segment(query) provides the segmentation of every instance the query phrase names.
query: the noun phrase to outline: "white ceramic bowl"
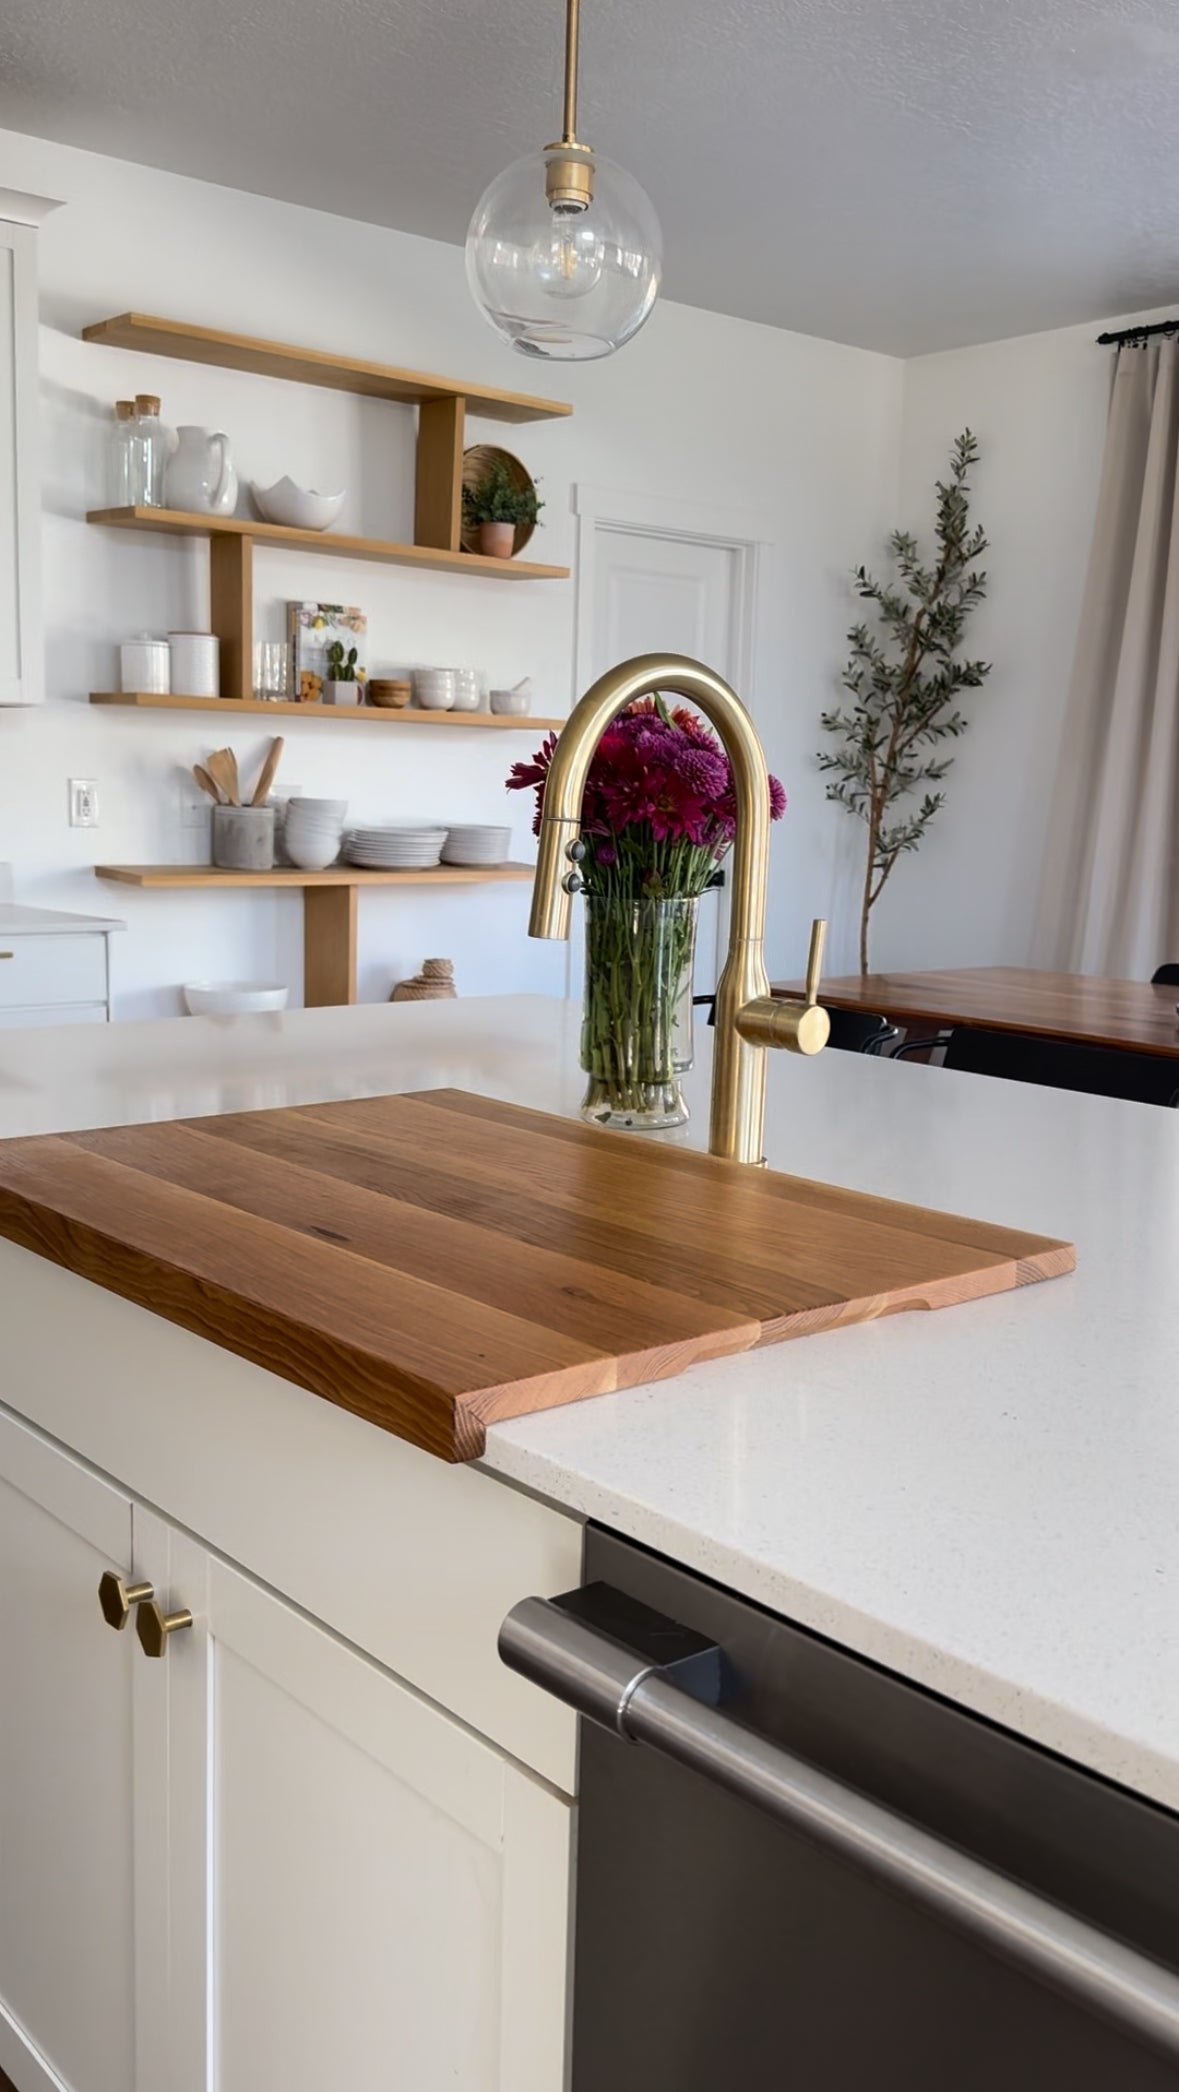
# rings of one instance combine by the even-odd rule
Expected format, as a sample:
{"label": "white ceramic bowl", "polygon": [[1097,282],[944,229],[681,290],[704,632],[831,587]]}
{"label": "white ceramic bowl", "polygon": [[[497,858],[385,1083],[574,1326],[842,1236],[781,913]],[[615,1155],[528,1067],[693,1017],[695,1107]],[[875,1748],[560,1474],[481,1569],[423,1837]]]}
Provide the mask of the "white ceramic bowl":
{"label": "white ceramic bowl", "polygon": [[532,696],[531,687],[522,689],[492,689],[489,694],[489,705],[492,713],[501,716],[526,716],[531,712]]}
{"label": "white ceramic bowl", "polygon": [[188,1013],[195,1015],[220,1015],[253,1014],[283,1010],[287,1006],[289,991],[285,985],[242,982],[193,982],[184,985],[183,994]]}
{"label": "white ceramic bowl", "polygon": [[347,813],[348,801],[344,800],[295,796],[288,803],[289,817],[296,815],[342,821]]}
{"label": "white ceramic bowl", "polygon": [[337,519],[346,497],[346,489],[334,494],[324,494],[300,487],[287,476],[266,490],[251,482],[254,499],[265,520],[276,524],[320,531],[325,530]]}
{"label": "white ceramic bowl", "polygon": [[336,832],[322,838],[289,834],[284,835],[284,849],[294,867],[310,871],[323,870],[335,863],[340,854],[342,837]]}

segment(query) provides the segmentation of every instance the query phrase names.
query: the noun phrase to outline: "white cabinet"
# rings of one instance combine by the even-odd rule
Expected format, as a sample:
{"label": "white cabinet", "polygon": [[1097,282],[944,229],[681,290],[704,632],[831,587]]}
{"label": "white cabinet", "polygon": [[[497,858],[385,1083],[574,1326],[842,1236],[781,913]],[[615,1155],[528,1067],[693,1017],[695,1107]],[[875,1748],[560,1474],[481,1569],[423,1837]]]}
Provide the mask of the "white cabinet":
{"label": "white cabinet", "polygon": [[71,1023],[102,1023],[110,1020],[110,937],[124,925],[115,919],[94,918],[12,904],[0,906],[0,1028]]}
{"label": "white cabinet", "polygon": [[95,1596],[100,1575],[106,1568],[131,1566],[132,1510],[128,1498],[4,1413],[0,1413],[0,2067],[23,2092],[127,2092],[135,2077],[133,1695],[139,1650],[130,1633],[115,1634],[105,1625]]}
{"label": "white cabinet", "polygon": [[[0,1675],[17,1710],[0,1747],[0,1991],[58,2073],[48,2077],[14,2038],[0,2064],[24,2092],[271,2092],[400,2085],[421,2092],[562,2092],[571,1804],[402,1680],[162,1518],[125,1498],[26,1427],[0,1417]],[[95,1592],[102,1569],[131,1567],[151,1584],[163,1613],[192,1613],[151,1659],[133,1629],[118,1637],[103,1624]]]}
{"label": "white cabinet", "polygon": [[0,705],[30,704],[42,696],[43,673],[39,602],[40,495],[36,456],[38,393],[36,254],[37,231],[32,223],[16,223],[2,215],[4,193],[0,191]]}

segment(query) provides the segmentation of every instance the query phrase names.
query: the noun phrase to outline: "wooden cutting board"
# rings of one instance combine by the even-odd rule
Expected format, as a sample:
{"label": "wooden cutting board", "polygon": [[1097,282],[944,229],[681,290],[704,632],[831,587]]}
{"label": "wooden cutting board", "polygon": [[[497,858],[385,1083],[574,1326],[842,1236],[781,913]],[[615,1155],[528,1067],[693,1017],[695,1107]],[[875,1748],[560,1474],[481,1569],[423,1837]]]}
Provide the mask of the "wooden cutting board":
{"label": "wooden cutting board", "polygon": [[487,1423],[680,1372],[692,1362],[906,1309],[947,1306],[1072,1270],[1072,1245],[757,1169],[448,1090],[439,1091],[0,1143],[0,1234],[451,1461],[479,1456]]}

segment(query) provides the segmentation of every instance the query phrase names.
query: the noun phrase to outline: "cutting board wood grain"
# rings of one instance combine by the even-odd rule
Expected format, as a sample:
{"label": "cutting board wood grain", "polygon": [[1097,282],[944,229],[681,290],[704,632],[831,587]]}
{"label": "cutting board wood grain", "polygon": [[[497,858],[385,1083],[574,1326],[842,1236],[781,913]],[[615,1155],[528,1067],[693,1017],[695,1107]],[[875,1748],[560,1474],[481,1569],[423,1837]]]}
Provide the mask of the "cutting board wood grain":
{"label": "cutting board wood grain", "polygon": [[452,1090],[0,1143],[0,1234],[451,1461],[479,1456],[487,1423],[678,1373],[696,1361],[905,1309],[947,1306],[1072,1270],[1071,1244],[730,1163]]}

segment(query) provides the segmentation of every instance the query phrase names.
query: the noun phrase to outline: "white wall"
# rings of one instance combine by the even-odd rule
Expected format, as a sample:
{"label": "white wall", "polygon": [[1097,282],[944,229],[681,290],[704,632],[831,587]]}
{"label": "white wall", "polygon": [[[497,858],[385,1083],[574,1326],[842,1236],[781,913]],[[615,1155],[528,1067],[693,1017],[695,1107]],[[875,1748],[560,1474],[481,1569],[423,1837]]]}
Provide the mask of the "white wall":
{"label": "white wall", "polygon": [[[142,893],[95,883],[93,862],[199,859],[204,837],[180,824],[189,764],[225,736],[208,715],[136,715],[87,707],[88,691],[116,686],[116,642],[137,630],[201,625],[207,616],[204,545],[101,531],[80,519],[101,500],[110,401],[140,389],[160,392],[165,419],[227,429],[242,482],[281,476],[352,490],[344,527],[399,539],[411,537],[413,410],[81,343],[83,324],[131,308],[569,398],[574,418],[510,432],[548,499],[538,556],[569,565],[574,551],[570,491],[576,481],[774,517],[777,542],[765,554],[753,703],[792,806],[776,838],[770,971],[798,967],[811,914],[830,907],[841,836],[813,766],[816,726],[848,619],[847,568],[879,542],[895,508],[903,367],[890,359],[668,304],[622,356],[603,364],[531,372],[496,341],[470,305],[459,249],[0,132],[0,183],[65,199],[41,233],[44,533],[48,701],[39,712],[0,717],[0,856],[15,862],[18,899],[124,915],[129,933],[116,944],[116,1014],[126,1017],[172,1012],[186,977],[279,976],[300,990],[299,903],[292,895]],[[269,549],[256,557],[261,636],[279,636],[287,596],[347,600],[367,607],[373,663],[471,662],[498,684],[531,674],[541,711],[562,714],[571,700],[573,586],[432,576]],[[502,773],[529,740],[290,722],[284,776],[308,792],[346,793],[358,818],[428,812],[459,818],[515,816],[525,855],[529,809],[502,794]],[[563,953],[526,940],[527,887],[361,898],[361,990],[376,999],[427,953],[452,953],[466,992],[564,986]],[[98,780],[103,822],[96,835],[66,825],[67,776]],[[241,760],[255,759],[266,737],[240,728],[233,737]],[[851,963],[850,924],[835,940],[833,963]]]}
{"label": "white wall", "polygon": [[1098,489],[1113,352],[1094,345],[1101,326],[1089,324],[911,360],[905,367],[901,494],[896,520],[930,537],[934,481],[945,470],[953,437],[968,424],[981,442],[973,515],[988,531],[990,594],[974,619],[967,648],[994,663],[983,690],[965,693],[963,707],[974,724],[957,746],[946,788],[948,799],[917,854],[899,864],[875,914],[871,962],[880,969],[1029,962],[1032,920]]}

